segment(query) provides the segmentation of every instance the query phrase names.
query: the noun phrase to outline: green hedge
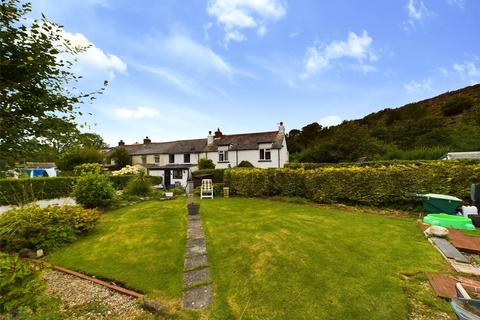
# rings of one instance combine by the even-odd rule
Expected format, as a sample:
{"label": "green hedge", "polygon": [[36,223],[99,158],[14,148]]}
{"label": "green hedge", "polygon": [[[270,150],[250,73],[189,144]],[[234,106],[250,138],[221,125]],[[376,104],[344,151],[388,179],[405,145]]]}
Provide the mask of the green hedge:
{"label": "green hedge", "polygon": [[229,170],[225,172],[225,184],[230,187],[232,193],[247,196],[273,196],[277,195],[286,196],[304,197],[322,203],[342,203],[389,207],[404,207],[418,204],[418,202],[406,196],[406,192],[430,193],[436,193],[453,195],[468,201],[471,183],[480,181],[480,165],[446,161],[433,161],[428,164],[400,164],[387,166],[371,167],[352,166],[348,167],[334,167],[308,170],[300,169],[241,169]]}
{"label": "green hedge", "polygon": [[[321,168],[338,167],[342,168],[345,167],[382,167],[386,166],[409,165],[407,166],[414,165],[420,166],[427,165],[431,165],[436,163],[440,164],[447,160],[379,160],[377,161],[353,162],[331,163],[300,163],[294,162],[285,164],[285,168],[296,169],[302,169],[309,170]],[[463,159],[461,160],[448,160],[448,162],[462,165],[466,165],[470,164],[475,165],[480,165],[480,159]]]}
{"label": "green hedge", "polygon": [[205,175],[207,174],[212,175],[212,182],[217,183],[223,183],[224,177],[224,173],[226,169],[203,169],[201,170],[193,171],[192,176],[194,179],[200,175]]}
{"label": "green hedge", "polygon": [[[33,201],[45,199],[51,199],[70,196],[73,190],[77,177],[56,177],[44,178],[39,178],[4,179],[0,179],[0,205],[13,205],[32,202]],[[123,189],[133,175],[126,175],[124,176],[108,176],[108,177],[116,190]],[[148,176],[148,179],[155,185],[162,183],[162,177]]]}
{"label": "green hedge", "polygon": [[76,179],[75,177],[60,177],[44,178],[39,178],[4,179],[0,179],[0,204],[5,205],[25,203],[31,202],[36,200],[57,198],[68,196],[71,192]]}

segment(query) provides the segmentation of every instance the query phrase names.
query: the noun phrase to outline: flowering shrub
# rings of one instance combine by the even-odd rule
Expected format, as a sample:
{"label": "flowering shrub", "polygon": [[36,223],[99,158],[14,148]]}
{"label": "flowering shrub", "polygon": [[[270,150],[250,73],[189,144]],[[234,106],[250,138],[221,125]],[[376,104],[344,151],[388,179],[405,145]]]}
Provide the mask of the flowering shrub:
{"label": "flowering shrub", "polygon": [[80,176],[89,173],[96,174],[100,174],[101,172],[101,165],[97,163],[85,163],[87,164],[76,165],[73,172],[75,176]]}
{"label": "flowering shrub", "polygon": [[144,170],[144,168],[138,165],[130,166],[132,165],[127,165],[127,166],[119,170],[111,172],[113,173],[111,174],[115,176],[120,175],[133,175],[138,173],[142,170]]}

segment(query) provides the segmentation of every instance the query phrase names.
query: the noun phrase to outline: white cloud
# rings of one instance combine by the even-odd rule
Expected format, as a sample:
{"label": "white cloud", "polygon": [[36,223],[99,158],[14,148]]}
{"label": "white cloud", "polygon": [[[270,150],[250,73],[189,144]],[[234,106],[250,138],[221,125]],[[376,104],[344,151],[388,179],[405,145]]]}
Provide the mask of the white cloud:
{"label": "white cloud", "polygon": [[229,41],[235,41],[239,42],[244,41],[247,39],[245,35],[237,30],[235,30],[227,32],[224,39],[226,44],[228,44]]}
{"label": "white cloud", "polygon": [[477,67],[476,63],[472,61],[466,61],[462,63],[455,63],[453,66],[453,70],[457,72],[461,77],[466,78],[480,78],[480,67]]}
{"label": "white cloud", "polygon": [[121,60],[118,56],[110,53],[106,53],[101,49],[97,47],[82,34],[78,33],[73,34],[65,31],[63,31],[63,37],[68,40],[69,40],[72,46],[77,47],[77,46],[87,48],[86,50],[78,55],[78,62],[74,64],[74,70],[80,73],[95,73],[100,70],[108,73],[111,79],[113,78],[117,72],[123,73],[127,71],[127,64]]}
{"label": "white cloud", "polygon": [[432,83],[431,79],[426,79],[420,82],[415,81],[411,81],[408,83],[404,85],[405,90],[410,94],[416,94],[431,91],[432,89]]}
{"label": "white cloud", "polygon": [[328,127],[337,125],[342,123],[343,119],[343,118],[337,115],[331,115],[320,119],[319,122],[323,127]]}
{"label": "white cloud", "polygon": [[355,59],[362,67],[362,72],[369,72],[374,70],[374,66],[366,65],[363,61],[375,61],[379,58],[376,56],[372,47],[373,39],[369,36],[367,31],[363,30],[362,34],[358,35],[353,32],[349,32],[348,37],[346,41],[334,41],[327,45],[315,45],[306,49],[304,64],[304,72],[301,77],[305,79],[311,75],[318,73],[331,66],[334,60],[345,58]]}
{"label": "white cloud", "polygon": [[432,13],[426,6],[422,0],[408,0],[406,7],[409,19],[408,20],[406,24],[404,25],[407,30],[414,27],[416,23],[417,23],[432,15]]}
{"label": "white cloud", "polygon": [[460,8],[460,9],[464,9],[465,7],[465,0],[447,0],[447,1],[450,6],[454,6]]}
{"label": "white cloud", "polygon": [[245,40],[240,37],[233,38],[228,36],[229,32],[236,31],[239,33],[243,29],[256,28],[258,36],[263,36],[266,32],[265,22],[269,20],[277,20],[283,17],[286,13],[286,4],[280,0],[208,0],[207,13],[211,16],[215,17],[219,24],[223,25],[226,35],[224,40],[226,44],[230,41],[240,39]]}
{"label": "white cloud", "polygon": [[115,116],[115,117],[123,119],[148,119],[157,118],[160,116],[160,112],[157,110],[153,108],[141,106],[134,108],[119,108],[114,110],[113,112]]}
{"label": "white cloud", "polygon": [[227,63],[218,55],[209,48],[195,41],[189,37],[184,35],[173,35],[164,39],[162,46],[167,55],[176,59],[181,59],[183,63],[196,68],[197,70],[204,69],[212,70],[224,74],[231,74],[232,70],[228,63]]}

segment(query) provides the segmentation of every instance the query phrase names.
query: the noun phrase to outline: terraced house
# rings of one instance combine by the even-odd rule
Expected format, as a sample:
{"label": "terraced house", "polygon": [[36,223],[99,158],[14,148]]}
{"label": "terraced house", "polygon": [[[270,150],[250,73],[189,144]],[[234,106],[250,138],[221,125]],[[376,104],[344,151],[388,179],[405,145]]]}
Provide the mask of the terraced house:
{"label": "terraced house", "polygon": [[129,152],[133,165],[140,164],[146,168],[149,175],[162,176],[166,188],[175,183],[185,186],[190,172],[198,170],[198,160],[202,158],[212,159],[216,168],[224,168],[235,167],[242,161],[248,161],[256,167],[263,168],[282,168],[289,158],[285,136],[285,126],[280,122],[277,131],[224,135],[218,128],[214,135],[210,131],[206,138],[202,139],[183,140],[164,142],[153,142],[146,136],[142,144],[138,143],[127,145],[121,139],[117,147],[123,147]]}

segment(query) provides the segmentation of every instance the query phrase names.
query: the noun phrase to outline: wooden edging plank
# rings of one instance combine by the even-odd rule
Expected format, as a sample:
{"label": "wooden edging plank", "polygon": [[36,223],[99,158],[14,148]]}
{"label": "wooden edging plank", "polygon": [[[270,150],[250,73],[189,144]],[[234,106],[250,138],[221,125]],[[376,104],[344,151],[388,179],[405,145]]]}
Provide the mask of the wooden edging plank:
{"label": "wooden edging plank", "polygon": [[31,259],[29,259],[31,262],[45,266],[54,270],[74,276],[97,284],[108,288],[121,294],[127,295],[133,297],[137,299],[143,297],[143,295],[135,291],[124,288],[98,279],[78,272],[69,269],[54,265],[52,265],[44,261],[40,261]]}

